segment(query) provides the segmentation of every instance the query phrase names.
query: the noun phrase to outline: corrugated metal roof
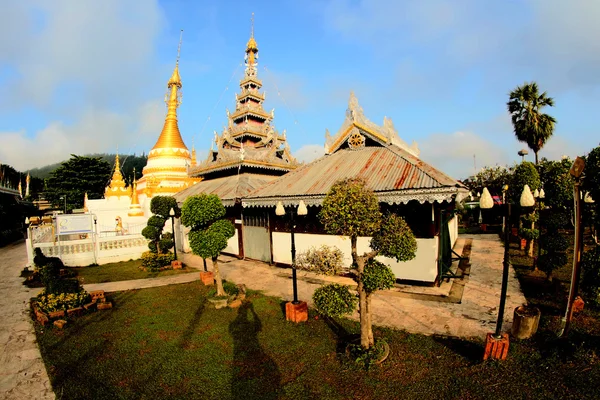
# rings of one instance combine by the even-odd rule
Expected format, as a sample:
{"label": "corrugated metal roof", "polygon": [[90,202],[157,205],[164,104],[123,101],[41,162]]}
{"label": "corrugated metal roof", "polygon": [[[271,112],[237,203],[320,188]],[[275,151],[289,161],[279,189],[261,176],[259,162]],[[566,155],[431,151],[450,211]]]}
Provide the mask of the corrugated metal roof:
{"label": "corrugated metal roof", "polygon": [[359,150],[343,149],[322,157],[306,165],[279,178],[245,198],[249,203],[254,199],[277,197],[316,196],[325,195],[334,183],[341,179],[352,178],[364,178],[369,188],[376,192],[385,192],[418,189],[456,188],[463,187],[457,181],[395,145],[390,145],[383,147],[365,147]]}
{"label": "corrugated metal roof", "polygon": [[181,191],[174,195],[175,199],[179,202],[183,202],[187,197],[202,193],[215,194],[219,196],[225,205],[232,205],[236,198],[242,198],[254,191],[264,186],[278,177],[274,176],[244,173],[243,174],[202,181]]}

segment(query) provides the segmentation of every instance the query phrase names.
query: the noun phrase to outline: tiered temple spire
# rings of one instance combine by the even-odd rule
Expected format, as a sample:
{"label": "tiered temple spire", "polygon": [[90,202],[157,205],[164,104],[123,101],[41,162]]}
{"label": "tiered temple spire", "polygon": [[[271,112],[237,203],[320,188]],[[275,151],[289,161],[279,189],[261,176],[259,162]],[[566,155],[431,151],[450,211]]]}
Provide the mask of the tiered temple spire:
{"label": "tiered temple spire", "polygon": [[145,214],[144,213],[139,202],[137,191],[137,182],[135,176],[135,169],[134,167],[133,174],[133,179],[132,184],[133,188],[131,200],[130,208],[128,212],[128,216],[133,217],[139,216],[143,216]]}
{"label": "tiered temple spire", "polygon": [[238,168],[239,172],[244,167],[249,167],[273,170],[288,171],[295,168],[299,164],[291,154],[284,131],[280,134],[274,127],[274,110],[268,112],[262,107],[266,97],[260,90],[263,82],[257,76],[258,45],[254,37],[253,21],[251,34],[245,48],[245,71],[244,76],[240,82],[240,93],[236,95],[236,105],[233,114],[226,110],[228,123],[221,133],[214,132],[216,149],[211,148],[208,159],[194,168],[190,168],[190,173],[197,177],[216,169]]}
{"label": "tiered temple spire", "polygon": [[182,37],[180,37],[175,68],[167,84],[167,92],[165,98],[167,109],[164,125],[160,135],[156,143],[149,153],[147,164],[142,171],[143,176],[137,183],[138,194],[141,202],[145,204],[145,200],[156,195],[172,195],[198,181],[198,179],[188,178],[188,168],[191,164],[191,158],[190,153],[182,138],[178,125],[177,110],[181,103],[181,93],[182,83],[179,71],[179,65]]}
{"label": "tiered temple spire", "polygon": [[131,194],[131,187],[126,187],[122,174],[120,170],[120,165],[119,156],[117,152],[115,162],[115,167],[112,178],[110,184],[106,187],[105,192],[105,198],[127,196],[128,198]]}

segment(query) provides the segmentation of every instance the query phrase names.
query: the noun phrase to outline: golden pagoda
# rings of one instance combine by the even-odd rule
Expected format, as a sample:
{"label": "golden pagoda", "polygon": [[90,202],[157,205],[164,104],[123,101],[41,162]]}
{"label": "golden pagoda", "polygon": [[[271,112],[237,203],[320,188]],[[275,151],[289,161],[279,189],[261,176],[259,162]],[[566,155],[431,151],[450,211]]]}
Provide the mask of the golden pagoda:
{"label": "golden pagoda", "polygon": [[109,186],[106,187],[104,196],[107,200],[112,197],[116,197],[119,198],[124,196],[129,197],[131,196],[131,187],[128,187],[127,188],[120,170],[119,156],[117,152],[115,163],[115,168]]}
{"label": "golden pagoda", "polygon": [[135,176],[135,170],[134,168],[133,175],[133,182],[132,184],[133,188],[130,207],[128,214],[128,216],[133,217],[144,216],[144,213],[139,202],[137,191],[137,182]]}
{"label": "golden pagoda", "polygon": [[178,125],[177,116],[177,109],[181,103],[181,92],[182,84],[179,72],[179,59],[181,44],[180,40],[175,68],[167,84],[167,93],[165,97],[165,102],[167,106],[167,113],[162,131],[156,143],[149,153],[147,164],[142,171],[143,176],[137,183],[137,193],[141,201],[156,195],[172,195],[185,188],[201,180],[188,177],[188,169],[192,162],[190,153],[182,138]]}

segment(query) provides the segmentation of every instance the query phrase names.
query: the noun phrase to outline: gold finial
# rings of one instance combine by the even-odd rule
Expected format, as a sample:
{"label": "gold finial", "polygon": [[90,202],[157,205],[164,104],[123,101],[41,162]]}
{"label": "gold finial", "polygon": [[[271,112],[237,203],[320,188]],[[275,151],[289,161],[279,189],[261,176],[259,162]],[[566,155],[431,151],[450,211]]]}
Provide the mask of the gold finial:
{"label": "gold finial", "polygon": [[251,22],[251,36],[248,42],[247,43],[246,53],[248,53],[249,60],[250,64],[253,64],[256,57],[255,55],[258,51],[258,49],[256,41],[254,38],[254,13],[252,13]]}
{"label": "gold finial", "polygon": [[182,87],[181,79],[179,74],[178,65],[180,57],[180,53],[182,41],[183,28],[180,33],[180,41],[179,41],[177,54],[176,65],[172,75],[168,82],[168,86],[169,88],[175,85],[180,88]]}
{"label": "gold finial", "polygon": [[180,52],[181,48],[182,40],[183,29],[181,29],[180,34],[180,40],[178,46],[177,57],[176,64],[178,64],[180,56]]}

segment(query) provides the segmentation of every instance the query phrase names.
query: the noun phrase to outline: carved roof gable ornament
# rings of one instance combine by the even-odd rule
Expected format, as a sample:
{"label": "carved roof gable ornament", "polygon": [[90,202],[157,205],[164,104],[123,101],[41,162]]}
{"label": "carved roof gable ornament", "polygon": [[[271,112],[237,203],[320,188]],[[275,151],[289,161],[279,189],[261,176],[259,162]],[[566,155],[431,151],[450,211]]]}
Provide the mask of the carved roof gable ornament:
{"label": "carved roof gable ornament", "polygon": [[332,154],[342,147],[344,143],[348,143],[348,146],[352,149],[358,149],[364,147],[366,143],[366,137],[370,138],[375,142],[381,145],[388,145],[393,144],[403,149],[418,158],[420,152],[417,143],[413,141],[410,146],[400,138],[390,118],[384,117],[383,126],[377,125],[364,116],[363,110],[359,103],[357,98],[353,92],[351,92],[345,119],[342,125],[336,134],[331,136],[327,129],[326,133],[325,150],[326,154]]}

